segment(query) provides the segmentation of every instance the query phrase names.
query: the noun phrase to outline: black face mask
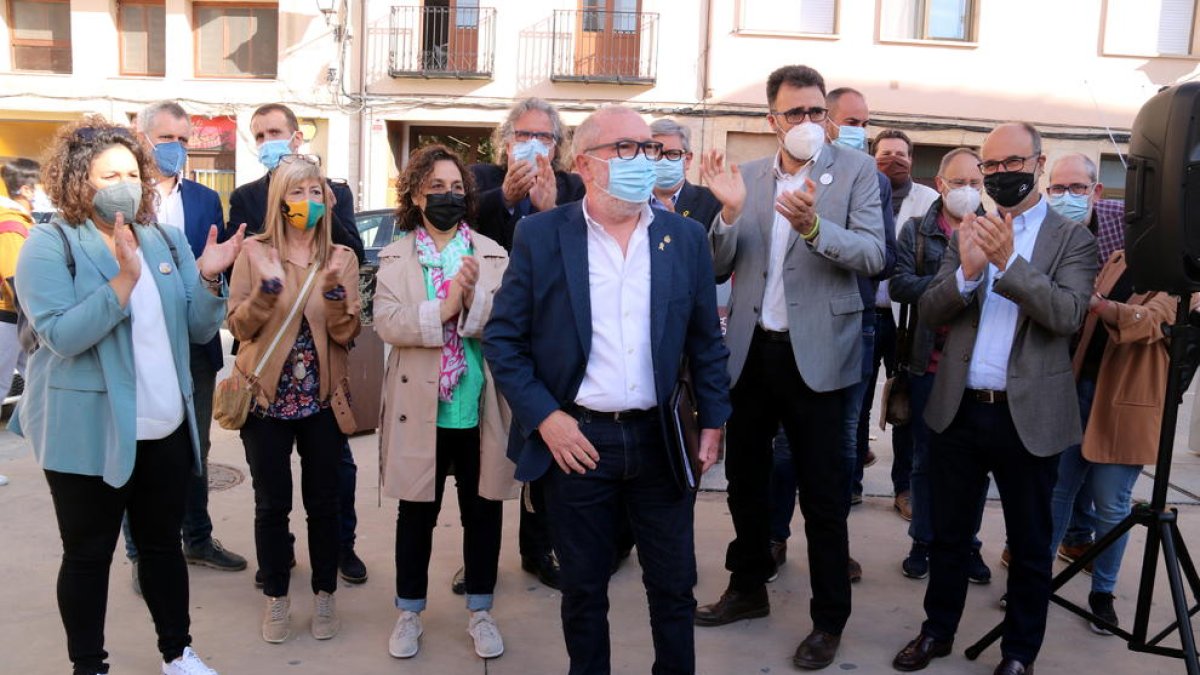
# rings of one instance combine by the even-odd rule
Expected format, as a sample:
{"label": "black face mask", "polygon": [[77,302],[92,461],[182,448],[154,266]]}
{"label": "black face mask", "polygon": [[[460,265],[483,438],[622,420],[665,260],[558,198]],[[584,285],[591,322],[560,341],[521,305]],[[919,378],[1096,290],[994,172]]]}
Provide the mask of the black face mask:
{"label": "black face mask", "polygon": [[466,214],[465,196],[451,192],[426,194],[426,204],[423,213],[427,221],[440,231],[448,231],[461,223]]}
{"label": "black face mask", "polygon": [[984,177],[985,189],[989,196],[999,205],[1006,208],[1011,208],[1021,203],[1036,186],[1036,177],[1034,173],[1028,172],[998,172]]}

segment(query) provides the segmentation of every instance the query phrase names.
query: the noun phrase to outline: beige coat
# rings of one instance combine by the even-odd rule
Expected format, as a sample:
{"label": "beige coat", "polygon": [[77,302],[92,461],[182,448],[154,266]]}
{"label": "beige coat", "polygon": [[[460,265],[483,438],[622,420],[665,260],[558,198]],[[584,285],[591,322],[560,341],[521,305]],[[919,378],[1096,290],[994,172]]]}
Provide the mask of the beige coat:
{"label": "beige coat", "polygon": [[[428,299],[422,268],[418,262],[414,236],[410,234],[381,250],[374,306],[374,327],[380,338],[392,346],[386,367],[380,423],[380,464],[383,495],[407,501],[432,502],[435,492],[438,384],[443,340],[439,301]],[[498,395],[485,363],[485,382],[480,403],[481,449],[481,471],[478,495],[493,500],[515,498],[519,484],[514,479],[515,465],[505,456],[511,415],[506,402]],[[495,241],[473,232],[475,254],[481,266],[471,308],[458,317],[460,335],[480,339],[508,261],[507,253]]]}

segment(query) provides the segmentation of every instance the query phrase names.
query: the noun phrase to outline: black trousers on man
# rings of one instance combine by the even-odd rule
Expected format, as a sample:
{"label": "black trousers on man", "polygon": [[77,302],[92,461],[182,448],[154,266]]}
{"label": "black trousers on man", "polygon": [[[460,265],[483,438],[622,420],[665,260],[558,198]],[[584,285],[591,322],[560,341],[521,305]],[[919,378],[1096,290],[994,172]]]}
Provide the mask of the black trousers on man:
{"label": "black trousers on man", "polygon": [[728,481],[728,501],[736,536],[727,549],[726,568],[731,571],[730,588],[745,593],[760,590],[775,568],[769,549],[770,509],[769,488],[773,459],[773,438],[781,423],[792,451],[801,511],[804,517],[812,590],[810,613],[815,629],[840,636],[851,611],[851,591],[848,577],[847,484],[849,478],[842,448],[845,391],[815,392],[804,382],[797,369],[790,341],[756,330],[741,376],[732,391],[733,412],[728,424],[728,449],[724,467]]}
{"label": "black trousers on man", "polygon": [[1006,402],[982,403],[965,393],[954,421],[944,432],[932,434],[929,473],[933,530],[933,540],[930,552],[930,576],[924,602],[927,618],[921,630],[938,641],[950,641],[955,635],[964,607],[968,587],[967,560],[973,550],[980,501],[987,488],[987,473],[993,474],[1001,498],[1011,559],[1008,576],[1007,605],[1001,649],[1003,656],[1028,664],[1034,663],[1044,638],[1052,577],[1053,554],[1050,549],[1052,530],[1051,498],[1057,477],[1058,456],[1036,457],[1027,451],[1019,438]]}

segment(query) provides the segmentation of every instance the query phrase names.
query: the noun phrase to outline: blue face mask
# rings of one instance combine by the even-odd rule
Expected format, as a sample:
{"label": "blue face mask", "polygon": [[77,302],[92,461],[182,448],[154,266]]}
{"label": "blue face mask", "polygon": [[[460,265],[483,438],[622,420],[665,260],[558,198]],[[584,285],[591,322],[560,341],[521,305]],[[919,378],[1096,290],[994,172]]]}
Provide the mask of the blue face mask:
{"label": "blue face mask", "polygon": [[866,131],[863,127],[853,126],[839,126],[839,137],[833,141],[833,144],[842,146],[865,152],[866,150]]}
{"label": "blue face mask", "polygon": [[275,169],[278,165],[281,157],[287,154],[292,154],[290,143],[290,139],[276,139],[265,141],[258,149],[259,161],[270,171]]}
{"label": "blue face mask", "polygon": [[609,178],[607,188],[602,188],[605,192],[619,200],[634,203],[647,202],[652,193],[656,180],[655,162],[648,159],[640,152],[633,159],[625,160],[614,157],[608,160]]}
{"label": "blue face mask", "polygon": [[153,149],[153,155],[160,172],[165,176],[171,177],[179,175],[186,165],[187,155],[186,147],[181,143],[176,141],[156,144]]}
{"label": "blue face mask", "polygon": [[514,143],[512,147],[512,157],[513,161],[527,161],[536,166],[536,157],[541,156],[549,156],[550,148],[536,139],[532,139],[522,142]]}
{"label": "blue face mask", "polygon": [[1068,192],[1060,196],[1049,196],[1048,205],[1060,215],[1069,220],[1080,223],[1087,217],[1089,209],[1089,195],[1075,195]]}
{"label": "blue face mask", "polygon": [[676,161],[669,160],[664,157],[653,164],[656,177],[655,186],[660,189],[667,189],[679,184],[684,179],[684,159],[682,158]]}

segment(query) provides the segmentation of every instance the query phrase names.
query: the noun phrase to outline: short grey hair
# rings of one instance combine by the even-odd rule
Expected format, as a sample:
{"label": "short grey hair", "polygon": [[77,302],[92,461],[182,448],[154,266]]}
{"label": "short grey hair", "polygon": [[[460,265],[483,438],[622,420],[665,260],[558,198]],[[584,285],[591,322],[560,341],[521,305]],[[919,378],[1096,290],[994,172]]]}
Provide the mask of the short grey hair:
{"label": "short grey hair", "polygon": [[1081,161],[1084,165],[1090,181],[1095,184],[1098,179],[1098,173],[1096,164],[1090,157],[1082,153],[1071,153],[1058,158],[1054,163],[1048,175],[1053,175],[1054,171],[1063,161],[1074,159]]}
{"label": "short grey hair", "polygon": [[954,159],[962,155],[968,155],[974,158],[977,164],[983,161],[981,156],[974,148],[966,147],[959,147],[951,150],[946,153],[941,160],[939,166],[938,175],[941,176],[945,173],[947,167]]}
{"label": "short grey hair", "polygon": [[537,111],[543,112],[550,120],[554,137],[556,151],[552,166],[559,170],[562,166],[562,159],[567,147],[565,128],[557,109],[550,103],[540,98],[532,97],[520,101],[511,108],[505,120],[497,129],[493,138],[493,142],[497,165],[507,167],[508,156],[504,146],[514,138],[516,120],[528,112]]}
{"label": "short grey hair", "polygon": [[137,114],[137,129],[148,136],[153,123],[157,116],[164,113],[171,115],[174,119],[186,119],[190,121],[190,117],[184,108],[177,102],[170,100],[163,100],[150,104]]}
{"label": "short grey hair", "polygon": [[668,136],[673,135],[678,136],[681,140],[682,149],[687,153],[691,153],[691,129],[682,125],[669,118],[662,118],[653,122],[650,126],[652,136]]}

